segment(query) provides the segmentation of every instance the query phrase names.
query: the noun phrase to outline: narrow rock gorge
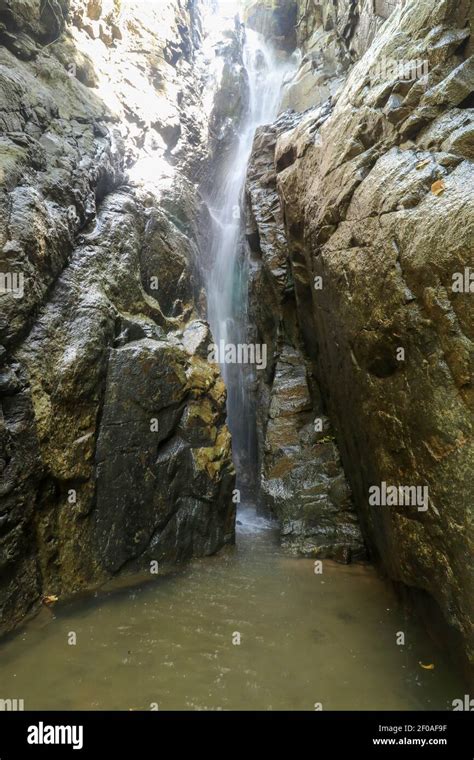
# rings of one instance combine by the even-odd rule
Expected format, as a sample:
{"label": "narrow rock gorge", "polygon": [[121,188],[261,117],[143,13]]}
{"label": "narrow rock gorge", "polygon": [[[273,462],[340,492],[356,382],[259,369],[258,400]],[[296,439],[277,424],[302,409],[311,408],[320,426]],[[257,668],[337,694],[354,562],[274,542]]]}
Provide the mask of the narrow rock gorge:
{"label": "narrow rock gorge", "polygon": [[[0,634],[57,610],[112,591],[111,616],[123,590],[146,582],[148,606],[156,605],[156,626],[175,604],[177,646],[195,651],[183,632],[216,626],[214,593],[230,593],[222,615],[234,637],[260,606],[271,619],[270,586],[254,591],[258,578],[275,573],[275,588],[288,582],[287,600],[302,582],[304,603],[282,612],[281,625],[306,624],[315,648],[332,636],[314,628],[309,590],[300,579],[304,567],[311,581],[323,565],[344,600],[338,626],[360,614],[376,618],[388,595],[418,629],[412,640],[431,640],[463,680],[472,680],[474,577],[473,573],[474,149],[474,4],[469,0],[70,0],[0,0]],[[448,680],[422,684],[427,703],[443,710],[459,694]],[[256,709],[314,709],[297,695],[279,705],[276,684],[255,701]],[[267,534],[253,543],[252,534],[276,528],[280,567],[269,572]],[[199,583],[186,591],[171,584],[179,572],[198,573]],[[186,688],[178,701],[172,709],[205,708]],[[387,710],[417,699],[397,685]],[[380,635],[395,638],[404,623],[390,618]],[[124,703],[86,699],[87,706],[124,709]],[[235,708],[227,692],[219,692],[222,707]],[[336,709],[357,709],[356,698],[347,706],[336,697]],[[334,597],[317,598],[318,615]],[[243,550],[246,567],[229,564]]]}

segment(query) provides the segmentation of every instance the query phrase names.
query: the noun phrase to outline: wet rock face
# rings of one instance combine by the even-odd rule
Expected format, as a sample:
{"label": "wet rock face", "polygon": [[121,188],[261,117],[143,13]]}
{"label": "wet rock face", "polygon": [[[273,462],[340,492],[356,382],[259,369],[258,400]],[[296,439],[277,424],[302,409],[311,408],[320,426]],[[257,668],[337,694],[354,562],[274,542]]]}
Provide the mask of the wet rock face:
{"label": "wet rock face", "polygon": [[[447,621],[462,634],[467,655],[472,658],[472,535],[473,399],[473,294],[468,282],[472,267],[472,202],[474,113],[472,106],[472,51],[468,5],[451,1],[435,4],[414,0],[395,8],[368,48],[350,69],[345,83],[330,101],[318,104],[278,132],[275,151],[276,187],[281,206],[278,210],[272,188],[272,225],[283,221],[295,296],[298,332],[320,388],[325,408],[334,428],[344,466],[370,550],[393,579],[428,592],[437,601]],[[377,504],[369,488],[383,484],[405,487],[428,487],[428,510],[419,502]],[[320,3],[327,16],[318,22],[323,31],[334,4]],[[285,322],[283,304],[277,317],[288,331],[294,317]],[[400,64],[412,66],[409,79]],[[345,8],[343,2],[335,4],[337,13]]]}
{"label": "wet rock face", "polygon": [[[366,551],[329,419],[325,414],[319,387],[304,346],[304,323],[296,308],[295,292],[300,292],[301,265],[296,256],[291,260],[285,231],[283,214],[277,190],[274,156],[277,139],[298,121],[295,116],[286,113],[275,124],[258,129],[248,170],[246,189],[247,203],[247,238],[251,256],[250,313],[255,332],[255,341],[266,343],[269,356],[266,373],[258,373],[256,388],[257,437],[259,454],[260,506],[275,516],[280,523],[282,545],[291,553],[306,557],[329,558],[344,562],[365,558]],[[290,150],[280,157],[278,169],[295,160]]]}
{"label": "wet rock face", "polygon": [[223,62],[220,86],[215,96],[212,110],[209,121],[209,145],[212,157],[214,171],[209,179],[210,185],[209,192],[216,180],[215,171],[227,166],[229,152],[239,137],[241,124],[248,108],[249,90],[248,77],[242,55],[244,40],[244,29],[236,19],[234,29],[228,31],[225,37],[216,43],[215,50]]}
{"label": "wet rock face", "polygon": [[295,26],[297,18],[297,0],[244,0],[244,19],[246,24],[272,41],[276,47],[289,52],[293,51],[296,45],[296,35]]}
{"label": "wet rock face", "polygon": [[310,396],[303,356],[293,347],[285,345],[277,361],[274,378],[270,393],[271,398],[265,435],[264,459],[261,475],[261,490],[264,503],[280,522],[282,545],[291,553],[306,557],[335,559],[344,563],[367,557],[351,496],[328,419]]}
{"label": "wet rock face", "polygon": [[228,505],[234,474],[230,462],[230,435],[225,428],[224,388],[217,369],[198,357],[190,359],[181,345],[145,338],[111,351],[109,362],[103,410],[96,451],[97,491],[94,533],[99,553],[106,568],[113,573],[139,556],[142,567],[145,556],[160,562],[178,562],[195,555],[212,554],[222,543],[233,540],[233,514]]}
{"label": "wet rock face", "polygon": [[406,0],[338,0],[334,2],[309,2],[297,0],[296,43],[301,51],[302,57],[298,72],[284,96],[283,106],[301,112],[324,103],[330,98],[336,97],[344,84],[350,66],[366,52],[384,21],[397,9],[403,8]]}
{"label": "wet rock face", "polygon": [[324,42],[331,43],[335,38],[341,44],[341,51],[345,48],[343,55],[348,54],[353,59],[360,58],[370,46],[376,33],[386,19],[398,8],[402,8],[407,0],[342,0],[311,2],[304,0],[297,0],[297,43],[301,46],[304,53],[322,51],[319,41],[322,35],[327,35]]}
{"label": "wet rock face", "polygon": [[217,368],[206,361],[209,330],[203,319],[196,269],[202,243],[198,224],[201,202],[196,184],[207,167],[209,126],[201,97],[208,96],[199,15],[178,2],[138,11],[132,2],[121,12],[116,2],[50,2],[45,5],[58,17],[54,29],[37,2],[0,3],[0,181],[1,319],[0,346],[0,631],[10,630],[44,595],[64,596],[102,582],[122,570],[131,572],[149,568],[153,559],[164,567],[196,555],[210,554],[233,540],[235,509],[232,499],[234,478],[229,435],[225,422],[225,390]]}

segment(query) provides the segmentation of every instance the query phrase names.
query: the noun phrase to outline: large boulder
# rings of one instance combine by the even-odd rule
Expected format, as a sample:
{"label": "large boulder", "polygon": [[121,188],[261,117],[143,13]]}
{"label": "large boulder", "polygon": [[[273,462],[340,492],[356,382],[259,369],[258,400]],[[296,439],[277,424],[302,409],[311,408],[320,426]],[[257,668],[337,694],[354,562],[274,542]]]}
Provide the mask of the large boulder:
{"label": "large boulder", "polygon": [[103,409],[96,451],[97,477],[97,505],[94,517],[94,535],[100,560],[110,572],[117,572],[123,565],[139,558],[138,568],[146,557],[164,564],[213,553],[225,543],[233,541],[235,515],[232,505],[233,469],[231,461],[230,435],[225,426],[225,391],[217,367],[198,357],[190,358],[182,346],[169,341],[144,338],[112,350],[109,361]]}

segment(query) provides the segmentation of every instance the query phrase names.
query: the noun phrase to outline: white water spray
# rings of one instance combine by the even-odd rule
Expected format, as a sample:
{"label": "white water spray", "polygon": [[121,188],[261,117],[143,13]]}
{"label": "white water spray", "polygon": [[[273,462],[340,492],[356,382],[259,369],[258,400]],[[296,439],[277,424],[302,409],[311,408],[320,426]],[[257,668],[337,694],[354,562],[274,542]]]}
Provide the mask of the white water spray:
{"label": "white water spray", "polygon": [[[237,139],[220,180],[209,200],[209,206],[212,222],[211,267],[207,283],[208,309],[209,320],[216,343],[236,346],[248,343],[247,296],[247,259],[245,249],[242,202],[247,168],[256,129],[261,125],[273,122],[277,116],[284,81],[295,65],[291,58],[283,61],[263,38],[252,30],[246,30],[243,57],[248,79],[249,99],[247,111]],[[256,464],[251,386],[255,375],[255,367],[222,363],[221,368],[227,389],[228,422],[232,433],[234,458],[240,482],[243,486],[252,482],[252,471]]]}

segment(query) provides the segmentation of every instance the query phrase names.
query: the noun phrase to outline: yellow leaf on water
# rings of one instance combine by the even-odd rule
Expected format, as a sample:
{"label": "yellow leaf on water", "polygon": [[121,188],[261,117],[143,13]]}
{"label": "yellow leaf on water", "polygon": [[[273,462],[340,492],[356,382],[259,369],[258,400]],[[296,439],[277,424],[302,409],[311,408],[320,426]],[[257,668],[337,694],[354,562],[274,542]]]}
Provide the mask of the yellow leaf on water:
{"label": "yellow leaf on water", "polygon": [[432,193],[436,194],[434,195],[439,195],[443,193],[445,189],[445,185],[443,181],[441,180],[437,180],[432,184],[431,189]]}
{"label": "yellow leaf on water", "polygon": [[431,162],[431,158],[427,158],[416,165],[416,169],[419,170],[420,170],[426,166]]}
{"label": "yellow leaf on water", "polygon": [[419,660],[419,665],[424,669],[429,670],[433,670],[435,669],[435,665],[431,663],[432,664],[424,664],[420,661]]}
{"label": "yellow leaf on water", "polygon": [[55,595],[50,595],[43,597],[43,603],[47,605],[52,604],[58,601],[58,597]]}

